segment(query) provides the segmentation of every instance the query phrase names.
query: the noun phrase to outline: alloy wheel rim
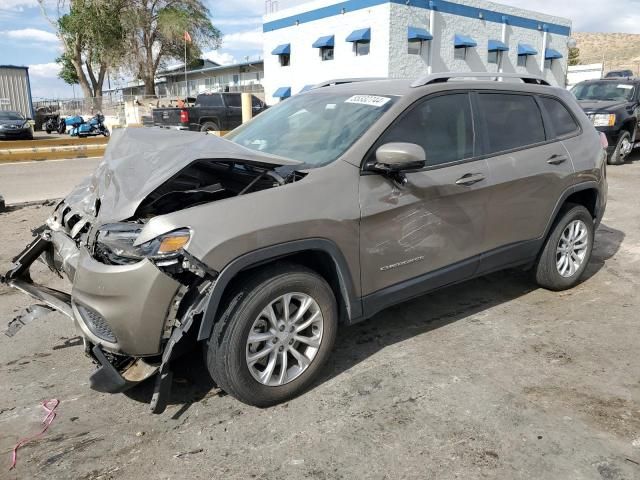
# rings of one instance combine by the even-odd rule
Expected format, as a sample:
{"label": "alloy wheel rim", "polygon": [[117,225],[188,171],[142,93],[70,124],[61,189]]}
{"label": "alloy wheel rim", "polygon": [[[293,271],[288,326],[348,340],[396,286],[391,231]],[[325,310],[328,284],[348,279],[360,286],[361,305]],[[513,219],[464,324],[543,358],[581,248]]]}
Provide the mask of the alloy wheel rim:
{"label": "alloy wheel rim", "polygon": [[293,381],[306,371],[318,353],[323,337],[323,315],[317,302],[307,294],[296,292],[282,295],[269,303],[260,313],[252,325],[246,344],[246,363],[253,378],[265,386],[281,386]]}
{"label": "alloy wheel rim", "polygon": [[573,277],[583,264],[587,253],[589,242],[587,225],[581,220],[574,220],[566,226],[559,240],[556,252],[556,264],[558,272],[562,277],[567,278]]}

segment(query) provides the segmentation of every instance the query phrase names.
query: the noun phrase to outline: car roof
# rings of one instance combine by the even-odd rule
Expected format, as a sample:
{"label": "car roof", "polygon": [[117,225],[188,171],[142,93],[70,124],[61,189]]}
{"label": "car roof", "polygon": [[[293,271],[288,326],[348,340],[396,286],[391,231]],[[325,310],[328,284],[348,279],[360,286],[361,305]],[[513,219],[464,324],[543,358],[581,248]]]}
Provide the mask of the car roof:
{"label": "car roof", "polygon": [[606,78],[587,80],[580,82],[576,85],[585,84],[591,84],[604,82],[607,83],[635,84],[636,85],[640,83],[640,78],[634,77],[610,77]]}

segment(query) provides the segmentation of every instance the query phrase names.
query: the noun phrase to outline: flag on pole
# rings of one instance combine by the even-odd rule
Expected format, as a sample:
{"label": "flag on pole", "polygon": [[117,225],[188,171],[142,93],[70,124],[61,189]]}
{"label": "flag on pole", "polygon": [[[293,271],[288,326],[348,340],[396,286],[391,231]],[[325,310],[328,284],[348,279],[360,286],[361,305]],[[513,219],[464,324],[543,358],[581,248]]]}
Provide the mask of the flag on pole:
{"label": "flag on pole", "polygon": [[184,33],[184,38],[185,42],[187,42],[191,43],[192,41],[192,39],[190,35],[186,30]]}

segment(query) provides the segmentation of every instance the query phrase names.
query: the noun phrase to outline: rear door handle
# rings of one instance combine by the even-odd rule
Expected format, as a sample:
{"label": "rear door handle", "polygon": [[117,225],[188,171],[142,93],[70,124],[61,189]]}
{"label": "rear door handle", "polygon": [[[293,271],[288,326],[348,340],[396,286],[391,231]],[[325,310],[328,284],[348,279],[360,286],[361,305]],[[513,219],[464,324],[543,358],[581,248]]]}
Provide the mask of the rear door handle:
{"label": "rear door handle", "polygon": [[470,186],[479,182],[485,180],[485,176],[482,174],[472,174],[470,173],[465,175],[456,181],[456,185],[466,186]]}
{"label": "rear door handle", "polygon": [[551,156],[547,161],[548,164],[553,165],[559,165],[567,161],[568,157],[564,155],[560,155],[554,154],[556,155]]}

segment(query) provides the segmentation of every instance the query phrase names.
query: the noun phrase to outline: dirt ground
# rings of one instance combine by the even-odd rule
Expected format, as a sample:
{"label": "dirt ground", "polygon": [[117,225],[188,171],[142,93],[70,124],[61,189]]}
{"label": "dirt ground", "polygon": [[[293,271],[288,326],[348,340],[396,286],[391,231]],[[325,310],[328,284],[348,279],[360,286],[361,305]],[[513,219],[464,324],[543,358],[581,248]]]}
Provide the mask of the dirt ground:
{"label": "dirt ground", "polygon": [[[391,309],[360,325],[341,329],[335,352],[323,378],[307,393],[283,405],[263,410],[249,407],[215,389],[208,380],[198,353],[186,358],[177,367],[171,404],[163,416],[150,415],[145,401],[150,389],[141,387],[127,396],[100,394],[87,388],[91,365],[70,322],[56,313],[27,325],[12,339],[0,334],[0,478],[129,479],[148,478],[301,479],[499,478],[510,479],[640,479],[640,187],[640,161],[609,169],[610,196],[608,210],[597,236],[594,254],[585,282],[570,292],[554,293],[536,288],[525,273],[511,270],[443,290]],[[0,268],[5,272],[12,257],[30,238],[29,229],[42,223],[52,207],[27,207],[0,215]],[[58,415],[46,435],[20,449],[17,469],[9,472],[10,453],[17,440],[38,431],[43,415],[41,400],[59,398]],[[0,328],[30,302],[27,298],[0,285]],[[60,287],[65,282],[53,279],[50,284]]]}

